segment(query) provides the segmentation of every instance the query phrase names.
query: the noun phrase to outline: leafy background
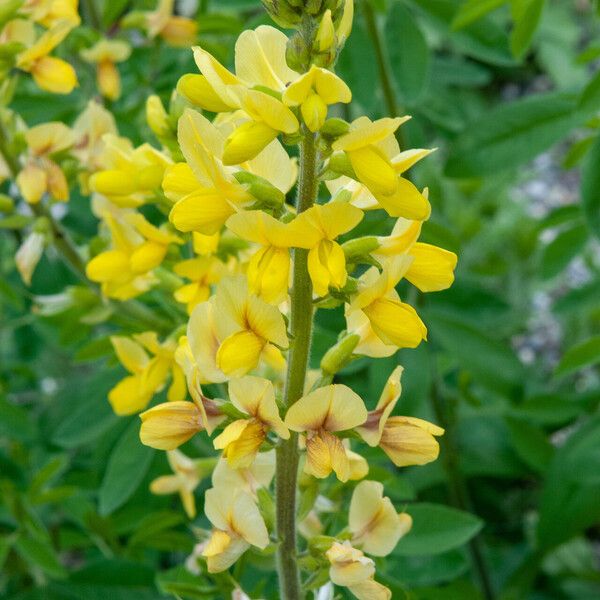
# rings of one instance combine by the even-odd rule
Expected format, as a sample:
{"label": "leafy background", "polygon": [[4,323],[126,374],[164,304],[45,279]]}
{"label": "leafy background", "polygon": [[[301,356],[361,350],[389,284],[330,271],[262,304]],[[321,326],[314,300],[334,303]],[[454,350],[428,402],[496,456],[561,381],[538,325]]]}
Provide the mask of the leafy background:
{"label": "leafy background", "polygon": [[[412,514],[415,528],[377,568],[395,598],[422,600],[502,599],[590,599],[600,597],[599,542],[600,504],[600,138],[599,5],[591,0],[363,0],[358,3],[354,30],[337,68],[353,90],[355,102],[342,117],[412,114],[401,141],[407,147],[438,147],[438,151],[410,173],[416,184],[429,187],[434,216],[424,226],[424,238],[460,254],[456,284],[448,291],[421,297],[405,292],[419,307],[429,328],[429,342],[390,359],[356,361],[340,376],[369,402],[375,401],[389,372],[398,361],[405,367],[400,413],[425,417],[447,428],[440,459],[431,465],[398,471],[373,452],[370,477],[382,480],[395,503]],[[106,400],[106,392],[123,375],[110,352],[108,337],[114,329],[114,316],[98,309],[90,295],[55,254],[48,252],[28,289],[22,285],[13,267],[19,232],[14,219],[0,218],[0,595],[13,600],[153,600],[166,597],[218,598],[220,585],[190,575],[180,566],[194,546],[194,526],[208,526],[201,515],[191,527],[175,499],[150,495],[148,482],[167,471],[165,456],[139,444],[137,418],[116,418]],[[125,92],[112,106],[121,132],[137,142],[152,139],[144,120],[143,103],[151,92],[167,100],[180,74],[196,71],[190,53],[139,40],[130,60],[120,66]],[[231,65],[233,42],[242,29],[268,22],[257,0],[202,1],[198,13],[201,44]],[[95,91],[90,66],[76,62],[81,86],[66,100],[41,93],[23,79],[12,104],[29,125],[53,119],[71,123]],[[74,196],[62,223],[82,244],[97,232],[87,198]],[[274,581],[263,559],[248,553],[244,589],[254,597],[274,597]],[[319,312],[313,362],[315,366],[344,323],[339,311]],[[153,2],[105,1],[94,4],[101,29],[115,31],[114,22],[130,9],[152,8]],[[81,4],[86,25],[72,33],[63,52],[71,57],[96,38],[89,2]],[[382,234],[392,227],[388,219],[369,215],[361,230]],[[201,438],[185,447],[195,457],[211,452]],[[341,518],[334,514],[324,517],[333,526]],[[198,504],[207,485],[206,481],[198,488]]]}

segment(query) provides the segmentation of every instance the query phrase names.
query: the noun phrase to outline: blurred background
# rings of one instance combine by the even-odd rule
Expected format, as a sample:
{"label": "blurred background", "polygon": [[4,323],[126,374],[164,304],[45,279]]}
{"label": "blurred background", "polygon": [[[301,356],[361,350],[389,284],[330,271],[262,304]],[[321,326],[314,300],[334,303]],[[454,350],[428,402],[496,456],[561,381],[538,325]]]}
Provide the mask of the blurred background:
{"label": "blurred background", "polygon": [[[369,402],[376,400],[389,373],[398,362],[405,367],[399,413],[427,418],[445,428],[440,459],[431,465],[392,471],[379,452],[369,456],[372,477],[383,481],[397,508],[411,504],[416,527],[377,568],[396,599],[433,600],[600,599],[600,136],[600,3],[589,0],[357,0],[354,29],[336,69],[353,90],[354,102],[340,117],[413,115],[401,129],[400,146],[439,149],[409,173],[416,185],[429,188],[433,217],[423,227],[423,239],[459,254],[456,282],[447,292],[412,297],[429,329],[429,342],[388,359],[356,361],[339,376]],[[16,226],[8,217],[0,219],[0,596],[15,600],[157,600],[161,598],[218,598],[218,594],[181,567],[196,539],[176,499],[150,495],[148,482],[167,471],[165,456],[138,444],[138,417],[118,418],[105,400],[107,392],[123,375],[109,343],[112,326],[56,253],[47,252],[27,289],[15,271]],[[76,66],[81,86],[67,98],[45,94],[23,78],[11,106],[30,125],[55,119],[71,124],[95,93],[94,68],[77,58],[80,49],[98,37],[97,31],[121,35],[119,22],[132,11],[155,9],[153,0],[89,0],[80,2],[84,26],[75,30],[60,49]],[[173,48],[129,30],[123,34],[135,44],[131,58],[120,65],[124,93],[111,107],[121,133],[137,143],[153,139],[144,118],[146,96],[157,92],[167,103],[180,75],[197,71],[190,50]],[[241,31],[269,21],[258,0],[187,0],[176,4],[178,12],[198,20],[199,43],[231,67],[234,41]],[[74,194],[61,222],[81,244],[97,233],[88,198]],[[315,367],[344,324],[341,311],[319,311],[313,358]],[[255,598],[273,597],[274,576],[257,566],[243,588]],[[384,214],[369,214],[360,226],[362,233],[386,234],[393,224]],[[191,446],[200,457],[209,447],[200,440]],[[65,286],[74,286],[76,301],[64,298]]]}

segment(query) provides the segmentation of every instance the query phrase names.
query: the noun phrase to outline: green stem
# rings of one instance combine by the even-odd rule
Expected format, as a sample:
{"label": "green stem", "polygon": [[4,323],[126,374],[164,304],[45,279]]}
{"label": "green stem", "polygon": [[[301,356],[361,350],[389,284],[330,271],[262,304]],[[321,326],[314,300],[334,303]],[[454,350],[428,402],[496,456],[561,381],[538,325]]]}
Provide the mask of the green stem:
{"label": "green stem", "polygon": [[[276,526],[279,543],[277,558],[280,592],[281,600],[298,600],[302,598],[299,572],[297,563],[296,524],[296,511],[297,475],[299,458],[297,434],[292,432],[289,440],[284,441],[277,447],[276,468]],[[290,331],[291,342],[288,357],[288,364],[284,399],[285,407],[289,408],[303,395],[309,356],[313,322],[312,285],[308,271],[308,251],[304,249],[293,249],[293,276],[291,292]],[[300,173],[298,187],[297,212],[301,213],[313,205],[318,193],[316,141],[314,134],[305,129],[304,138],[300,148]]]}
{"label": "green stem", "polygon": [[[390,68],[374,12],[369,0],[363,0],[362,5],[365,22],[369,36],[371,40],[376,57],[378,71],[385,102],[387,114],[392,117],[398,117],[403,112],[397,100]],[[396,137],[400,145],[401,150],[406,149],[406,139],[403,131],[400,127],[396,132]]]}

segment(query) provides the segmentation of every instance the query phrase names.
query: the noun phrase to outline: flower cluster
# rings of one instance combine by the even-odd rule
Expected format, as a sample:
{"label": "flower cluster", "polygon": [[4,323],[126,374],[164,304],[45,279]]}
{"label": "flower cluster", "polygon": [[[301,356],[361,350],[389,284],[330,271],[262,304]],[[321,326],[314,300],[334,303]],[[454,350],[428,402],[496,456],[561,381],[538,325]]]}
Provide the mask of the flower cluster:
{"label": "flower cluster", "polygon": [[[245,551],[293,551],[295,564],[313,572],[308,586],[343,585],[359,599],[389,599],[390,591],[375,579],[374,557],[387,556],[411,526],[411,516],[395,510],[381,483],[368,479],[369,463],[360,455],[361,447],[379,447],[397,467],[426,464],[438,457],[441,428],[420,419],[393,414],[401,392],[401,366],[392,371],[379,399],[363,398],[334,378],[352,359],[391,356],[401,348],[414,348],[427,337],[427,328],[412,305],[401,299],[396,287],[403,279],[422,292],[442,290],[452,284],[456,255],[417,239],[431,211],[427,190],[418,190],[406,173],[431,150],[400,148],[395,135],[407,118],[341,120],[337,107],[352,102],[352,91],[332,69],[352,25],[353,0],[267,1],[263,3],[279,25],[299,30],[292,37],[266,24],[240,34],[235,46],[235,69],[232,73],[201,45],[191,48],[199,72],[182,75],[167,108],[156,95],[147,100],[147,121],[161,147],[137,145],[119,134],[110,112],[92,100],[72,128],[57,122],[28,128],[18,123],[24,140],[15,175],[20,194],[34,209],[42,202],[68,201],[70,182],[77,180],[100,222],[99,233],[88,248],[85,272],[107,302],[127,303],[154,293],[170,306],[176,322],[172,328],[111,336],[114,352],[128,373],[108,394],[117,415],[141,413],[141,442],[166,452],[174,474],[155,479],[150,490],[159,494],[179,492],[188,516],[195,517],[194,488],[212,471],[212,487],[205,493],[204,514],[212,526],[196,552],[210,574],[228,569]],[[29,0],[23,9],[30,19],[11,19],[0,33],[1,44],[16,42],[15,67],[31,73],[40,88],[63,94],[77,84],[72,66],[48,55],[78,22],[76,2]],[[286,501],[296,519],[296,466],[302,481],[334,478],[353,487],[346,529],[329,532],[320,521],[318,504],[327,492],[317,493],[301,517],[303,559],[280,514]],[[98,89],[110,101],[121,94],[117,63],[127,59],[131,49],[125,41],[102,39],[80,53],[84,61],[95,64]],[[128,23],[174,44],[191,45],[196,35],[195,23],[172,14],[173,1],[166,0],[155,11],[130,18]],[[315,370],[307,370],[313,313],[342,307],[347,326]],[[16,262],[28,282],[45,243],[43,228],[25,242]],[[356,234],[368,211],[383,211],[396,221],[389,236]],[[219,459],[191,459],[177,449],[198,434],[209,436]],[[168,385],[167,402],[149,404]]]}

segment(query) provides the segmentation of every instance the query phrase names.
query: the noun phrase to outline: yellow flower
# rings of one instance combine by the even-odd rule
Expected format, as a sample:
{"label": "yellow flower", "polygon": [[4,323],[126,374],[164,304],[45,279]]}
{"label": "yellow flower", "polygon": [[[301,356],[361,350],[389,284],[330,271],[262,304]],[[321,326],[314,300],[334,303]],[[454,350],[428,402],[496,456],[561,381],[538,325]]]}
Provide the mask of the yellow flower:
{"label": "yellow flower", "polygon": [[227,488],[235,490],[243,490],[255,498],[258,488],[268,488],[275,474],[275,450],[271,450],[267,452],[258,453],[251,465],[245,468],[232,468],[226,458],[221,458],[218,462],[212,474],[212,482],[214,487],[219,488]]}
{"label": "yellow flower", "polygon": [[346,312],[348,330],[359,335],[361,340],[355,349],[356,353],[372,356],[385,356],[393,353],[390,348],[416,347],[427,334],[427,329],[411,305],[401,302],[395,287],[406,272],[413,259],[406,256],[398,256],[385,263],[381,273],[374,267],[368,270],[359,280],[358,290]]}
{"label": "yellow flower", "polygon": [[91,190],[107,197],[115,204],[122,207],[138,207],[154,197],[156,192],[160,187],[165,169],[172,163],[168,157],[148,144],[143,144],[135,149],[128,139],[108,134],[102,138],[104,145],[102,154],[100,158],[101,169],[92,175],[89,182]]}
{"label": "yellow flower", "polygon": [[[28,42],[28,47],[17,56],[16,63],[17,68],[30,73],[40,88],[53,93],[62,94],[69,94],[77,84],[77,79],[75,71],[71,65],[63,60],[49,56],[50,52],[63,41],[73,27],[72,23],[67,20],[59,20],[52,27],[41,35],[38,40],[33,41],[27,32]],[[24,41],[18,39],[14,41]]]}
{"label": "yellow flower", "polygon": [[206,428],[206,412],[203,403],[184,401],[174,401],[160,404],[140,414],[142,422],[140,430],[140,439],[143,444],[161,450],[173,450],[186,442],[199,432]]}
{"label": "yellow flower", "polygon": [[215,528],[202,554],[206,559],[209,573],[219,572],[227,569],[252,545],[264,550],[269,543],[268,532],[264,521],[252,497],[244,491],[232,489],[228,487],[219,488],[215,487],[208,490],[205,495],[205,513],[208,518]]}
{"label": "yellow flower", "polygon": [[60,122],[51,122],[35,126],[26,131],[25,138],[28,148],[28,157],[25,165],[16,178],[16,183],[23,198],[30,204],[38,203],[46,192],[56,201],[67,201],[69,197],[69,190],[66,178],[60,167],[52,160],[51,156],[72,146],[74,142],[74,135],[71,129]]}
{"label": "yellow flower", "polygon": [[290,236],[291,225],[281,222],[262,211],[244,211],[230,217],[226,224],[228,228],[243,239],[260,245],[259,249],[252,257],[247,268],[247,275],[250,291],[270,303],[278,304],[287,298],[290,267],[290,256],[289,249],[293,242]]}
{"label": "yellow flower", "polygon": [[174,292],[174,296],[177,301],[186,305],[186,307],[189,315],[200,302],[206,301],[210,295],[210,286],[219,282],[226,272],[226,267],[219,259],[213,256],[203,256],[183,261],[176,264],[173,269],[176,274],[191,280],[191,283],[181,286]]}
{"label": "yellow flower", "polygon": [[401,394],[400,378],[403,370],[399,365],[394,370],[388,379],[375,409],[369,412],[365,422],[362,426],[355,428],[357,432],[367,444],[373,447],[379,445],[396,466],[422,465],[435,460],[439,453],[439,445],[434,436],[442,436],[445,430],[433,424],[418,418],[401,416],[390,416]]}
{"label": "yellow flower", "polygon": [[439,454],[439,445],[435,437],[443,435],[444,430],[437,426],[424,420],[413,417],[393,416],[388,418],[383,429],[379,445],[396,466],[423,465],[436,460]]}
{"label": "yellow flower", "polygon": [[340,289],[346,284],[347,276],[345,256],[341,247],[335,240],[338,236],[349,231],[357,225],[363,216],[362,211],[349,204],[338,202],[331,202],[325,205],[316,205],[297,216],[291,224],[293,246],[309,249],[308,258],[308,268],[315,293],[320,296],[328,295],[330,287]]}
{"label": "yellow flower", "polygon": [[173,474],[158,477],[150,483],[150,490],[153,494],[160,495],[179,493],[185,511],[189,518],[194,518],[196,515],[196,509],[194,496],[193,492],[199,484],[201,479],[197,463],[178,450],[167,451],[167,458]]}
{"label": "yellow flower", "polygon": [[116,123],[113,114],[92,98],[88,103],[85,110],[78,116],[73,126],[75,141],[72,152],[81,164],[90,171],[95,171],[102,168],[102,158],[104,151],[103,135],[108,134],[117,135]]}
{"label": "yellow flower", "polygon": [[372,255],[380,261],[387,259],[391,256],[407,255],[413,259],[403,277],[423,292],[441,291],[448,288],[454,282],[454,272],[457,262],[456,254],[433,245],[419,242],[417,240],[421,230],[421,222],[398,218],[390,236],[377,238],[381,246]]}
{"label": "yellow flower", "polygon": [[410,529],[412,525],[412,518],[406,513],[397,514],[389,498],[383,496],[383,484],[375,481],[363,481],[355,487],[351,500],[349,512],[349,529],[352,535],[352,544],[359,547],[368,554],[375,556],[386,556],[391,553],[397,543]]}
{"label": "yellow flower", "polygon": [[47,28],[50,28],[60,21],[68,21],[72,26],[76,26],[80,24],[80,18],[78,12],[78,0],[26,0],[20,10],[24,14],[28,15],[31,19]]}
{"label": "yellow flower", "polygon": [[366,443],[373,447],[378,445],[386,422],[394,408],[401,394],[401,384],[400,380],[403,372],[403,367],[397,366],[388,378],[381,394],[378,402],[374,410],[369,411],[367,419],[365,423],[355,429]]}
{"label": "yellow flower", "polygon": [[196,22],[190,19],[177,15],[173,15],[173,10],[174,0],[160,0],[156,10],[151,12],[146,13],[146,21],[149,34],[151,38],[158,36],[162,37],[166,42],[173,46],[180,47],[190,47],[196,40],[198,26]]}
{"label": "yellow flower", "polygon": [[87,62],[92,63],[97,65],[97,83],[99,91],[102,95],[110,100],[115,100],[119,98],[121,93],[121,83],[119,73],[116,67],[116,63],[122,62],[129,58],[131,51],[129,44],[121,40],[115,40],[101,39],[92,47],[81,51],[82,58]]}
{"label": "yellow flower", "polygon": [[89,261],[86,268],[88,278],[101,284],[103,294],[108,297],[123,300],[132,298],[148,290],[157,280],[150,272],[162,262],[171,243],[181,244],[182,242],[178,237],[157,228],[149,223],[141,214],[133,212],[123,212],[119,221],[110,212],[104,212],[103,217],[110,231],[112,245],[111,249],[100,253]]}
{"label": "yellow flower", "polygon": [[255,157],[281,133],[292,134],[298,130],[299,124],[294,114],[280,99],[259,89],[268,88],[280,93],[299,75],[287,67],[285,58],[286,36],[272,27],[262,26],[255,30],[242,33],[236,44],[236,75],[229,72],[209,53],[199,47],[194,48],[194,59],[204,79],[185,79],[180,87],[182,93],[200,107],[211,110],[226,111],[244,110],[246,121],[234,130],[227,139],[223,155],[223,163],[231,165],[240,164]]}
{"label": "yellow flower", "polygon": [[289,106],[300,106],[301,113],[304,121],[310,131],[315,132],[321,128],[327,116],[327,106],[341,102],[350,103],[352,96],[350,89],[340,78],[330,71],[313,65],[309,71],[288,86],[282,97],[284,103]]}
{"label": "yellow flower", "polygon": [[134,335],[133,339],[121,336],[112,336],[111,341],[114,349],[121,363],[131,374],[119,382],[109,393],[108,397],[115,413],[121,415],[132,414],[146,407],[153,395],[163,388],[170,373],[172,382],[167,395],[170,401],[184,400],[185,394],[185,385],[184,374],[175,361],[174,354],[176,346],[174,341],[169,340],[160,344],[155,331]]}
{"label": "yellow flower", "polygon": [[278,309],[254,295],[249,294],[246,277],[238,276],[223,280],[218,287],[214,301],[215,305],[214,314],[217,332],[220,343],[216,357],[216,362],[219,369],[229,377],[239,377],[256,367],[263,351],[269,343],[285,349],[289,346],[284,320]]}
{"label": "yellow flower", "polygon": [[238,410],[249,417],[245,419],[238,419],[229,424],[214,441],[214,448],[223,450],[223,454],[232,468],[246,468],[251,465],[260,447],[265,440],[268,431],[273,430],[281,439],[289,439],[289,433],[279,415],[272,383],[265,379],[251,376],[247,376],[229,382],[229,396],[232,403]]}
{"label": "yellow flower", "polygon": [[363,424],[367,417],[367,411],[361,398],[345,385],[335,384],[320,388],[304,396],[289,408],[284,421],[286,426],[293,431],[302,432],[306,435],[306,448],[307,458],[304,471],[318,478],[327,477],[333,470],[340,481],[348,481],[351,472],[348,452],[340,439],[333,432],[345,431]]}
{"label": "yellow flower", "polygon": [[347,539],[344,543],[334,542],[326,553],[330,566],[329,577],[335,585],[347,587],[352,594],[360,600],[390,600],[392,596],[389,589],[374,580],[375,566],[373,560],[365,556],[362,551],[355,549]]}
{"label": "yellow flower", "polygon": [[[399,216],[417,220],[426,220],[430,215],[430,206],[428,200],[409,180],[400,176],[403,172],[430,152],[426,150],[412,150],[401,153],[393,132],[410,117],[390,119],[385,118],[372,122],[365,116],[351,122],[349,132],[336,140],[332,146],[334,150],[343,152],[347,156],[358,181],[366,187],[370,195],[356,185],[351,185],[350,190],[353,195],[353,202],[363,208],[383,208],[392,216]],[[342,179],[328,184],[331,190],[336,191],[347,183],[347,179]]]}

